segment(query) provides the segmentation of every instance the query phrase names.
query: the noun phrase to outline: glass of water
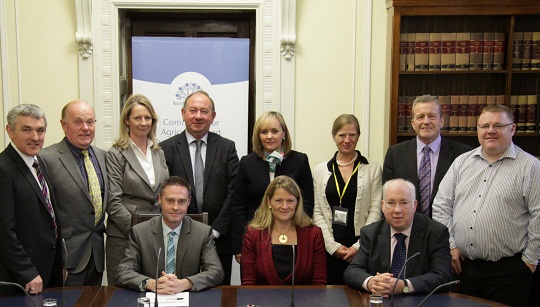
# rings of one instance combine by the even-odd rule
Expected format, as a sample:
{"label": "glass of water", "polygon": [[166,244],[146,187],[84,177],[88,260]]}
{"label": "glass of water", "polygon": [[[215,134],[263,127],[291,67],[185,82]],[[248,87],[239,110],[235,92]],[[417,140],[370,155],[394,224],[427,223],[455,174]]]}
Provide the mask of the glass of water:
{"label": "glass of water", "polygon": [[57,305],[57,300],[53,298],[47,298],[43,300],[43,306],[46,307],[56,307]]}
{"label": "glass of water", "polygon": [[383,307],[383,296],[381,295],[372,294],[371,296],[370,294],[370,299],[369,306],[372,307]]}
{"label": "glass of water", "polygon": [[137,299],[137,306],[140,307],[150,307],[150,298],[145,297],[141,297]]}

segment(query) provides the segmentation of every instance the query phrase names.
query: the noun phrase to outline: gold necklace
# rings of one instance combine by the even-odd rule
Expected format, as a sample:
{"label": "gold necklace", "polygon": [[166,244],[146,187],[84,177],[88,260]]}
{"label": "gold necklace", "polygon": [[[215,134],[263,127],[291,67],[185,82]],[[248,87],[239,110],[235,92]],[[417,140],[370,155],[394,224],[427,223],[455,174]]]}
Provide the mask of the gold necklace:
{"label": "gold necklace", "polygon": [[337,159],[337,155],[336,158],[336,162],[339,167],[344,167],[349,165],[353,163],[358,158],[358,154],[357,151],[353,159],[346,163],[341,163],[341,161]]}
{"label": "gold necklace", "polygon": [[288,239],[288,236],[286,234],[290,231],[291,227],[289,227],[289,229],[284,233],[282,233],[278,230],[277,230],[280,235],[278,238],[279,242],[283,244],[287,243]]}

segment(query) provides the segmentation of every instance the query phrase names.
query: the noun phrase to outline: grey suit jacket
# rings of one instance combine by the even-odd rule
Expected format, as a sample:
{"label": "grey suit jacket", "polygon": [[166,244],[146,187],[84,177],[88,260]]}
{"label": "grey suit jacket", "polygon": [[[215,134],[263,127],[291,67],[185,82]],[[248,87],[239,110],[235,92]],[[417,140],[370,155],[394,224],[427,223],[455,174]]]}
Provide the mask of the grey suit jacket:
{"label": "grey suit jacket", "polygon": [[[412,139],[392,146],[388,148],[385,158],[382,177],[383,184],[391,179],[402,178],[411,181],[415,186],[417,195],[415,199],[420,199],[417,159],[417,148],[416,137]],[[442,137],[441,138],[441,146],[430,200],[430,205],[432,205],[441,181],[452,163],[458,156],[472,149],[470,146]]]}
{"label": "grey suit jacket", "polygon": [[[405,276],[413,286],[415,293],[428,293],[441,284],[451,281],[451,258],[449,246],[449,236],[448,229],[443,225],[422,214],[415,213],[414,220],[407,250],[407,258],[419,251],[421,253],[406,264]],[[344,275],[345,283],[353,288],[362,289],[362,285],[365,279],[376,274],[390,272],[391,260],[391,250],[390,225],[383,219],[361,229],[360,248],[345,271]]]}
{"label": "grey suit jacket", "polygon": [[94,227],[95,212],[92,204],[87,185],[65,140],[44,149],[40,154],[48,167],[51,183],[54,188],[57,204],[57,213],[62,222],[62,235],[65,240],[68,256],[67,268],[73,273],[81,272],[86,266],[93,253],[96,269],[101,273],[104,269],[104,239],[105,225],[104,225],[106,206],[108,199],[108,184],[105,159],[105,151],[93,146],[92,147],[102,173],[104,182],[103,214],[99,223]]}
{"label": "grey suit jacket", "polygon": [[131,227],[131,214],[135,212],[148,211],[158,205],[158,194],[161,183],[169,176],[165,158],[161,150],[152,150],[152,155],[155,177],[155,187],[151,187],[148,177],[143,169],[134,152],[130,146],[126,149],[120,149],[113,146],[107,153],[106,163],[109,180],[109,202],[107,208],[108,217],[107,226],[107,235],[122,238],[128,238]]}
{"label": "grey suit jacket", "polygon": [[[230,254],[231,250],[231,238],[230,234],[231,224],[231,210],[235,177],[237,173],[239,161],[234,142],[217,134],[209,132],[208,134],[205,164],[204,177],[203,211],[208,212],[209,216],[209,222],[210,226],[221,234],[216,243],[219,254]],[[164,152],[169,170],[171,176],[176,175],[187,179],[192,186],[194,187],[194,180],[190,154],[185,131],[160,143]],[[196,198],[193,194],[188,213],[198,213]],[[196,192],[193,187],[192,194]]]}
{"label": "grey suit jacket", "polygon": [[[188,278],[194,285],[193,291],[201,291],[207,288],[220,285],[224,277],[224,272],[217,254],[211,230],[209,226],[193,220],[188,217],[184,217],[176,252],[176,275],[179,279]],[[144,279],[151,278],[155,279],[157,262],[159,275],[165,270],[165,253],[162,220],[162,216],[157,216],[148,221],[135,225],[131,232],[125,257],[115,271],[115,280],[117,285],[140,290],[139,286]],[[157,255],[161,247],[161,254],[158,262]]]}

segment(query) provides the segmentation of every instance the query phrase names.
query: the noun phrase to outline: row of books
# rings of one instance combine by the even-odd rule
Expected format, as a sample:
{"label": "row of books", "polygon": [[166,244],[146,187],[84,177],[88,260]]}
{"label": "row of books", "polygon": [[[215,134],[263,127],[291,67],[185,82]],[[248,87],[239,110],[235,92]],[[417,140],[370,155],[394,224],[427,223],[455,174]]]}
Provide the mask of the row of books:
{"label": "row of books", "polygon": [[[440,130],[444,132],[465,133],[476,133],[478,117],[485,106],[489,104],[505,104],[505,95],[449,95],[447,96],[438,96],[444,119],[444,127]],[[512,95],[510,98],[510,108],[512,109],[517,132],[538,132],[539,125],[538,112],[538,95]],[[416,96],[398,96],[398,132],[405,133],[410,132],[414,132],[411,123],[413,102]]]}
{"label": "row of books", "polygon": [[475,33],[401,33],[400,38],[400,71],[442,71],[465,70],[504,70],[505,56],[506,36],[504,32],[477,32]]}
{"label": "row of books", "polygon": [[515,32],[514,35],[513,45],[512,64],[512,69],[519,70],[540,70],[540,32]]}

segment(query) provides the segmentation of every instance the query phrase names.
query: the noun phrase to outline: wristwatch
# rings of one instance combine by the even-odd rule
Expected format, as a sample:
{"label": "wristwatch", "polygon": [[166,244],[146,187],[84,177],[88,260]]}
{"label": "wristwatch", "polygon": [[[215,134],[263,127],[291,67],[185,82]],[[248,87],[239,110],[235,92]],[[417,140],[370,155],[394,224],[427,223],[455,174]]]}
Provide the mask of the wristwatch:
{"label": "wristwatch", "polygon": [[403,279],[405,280],[403,280],[405,284],[402,290],[403,294],[407,294],[410,293],[410,288],[409,288],[407,280]]}
{"label": "wristwatch", "polygon": [[147,291],[147,287],[146,289],[148,283],[150,279],[148,278],[144,280],[143,280],[139,286],[140,290],[143,291]]}

